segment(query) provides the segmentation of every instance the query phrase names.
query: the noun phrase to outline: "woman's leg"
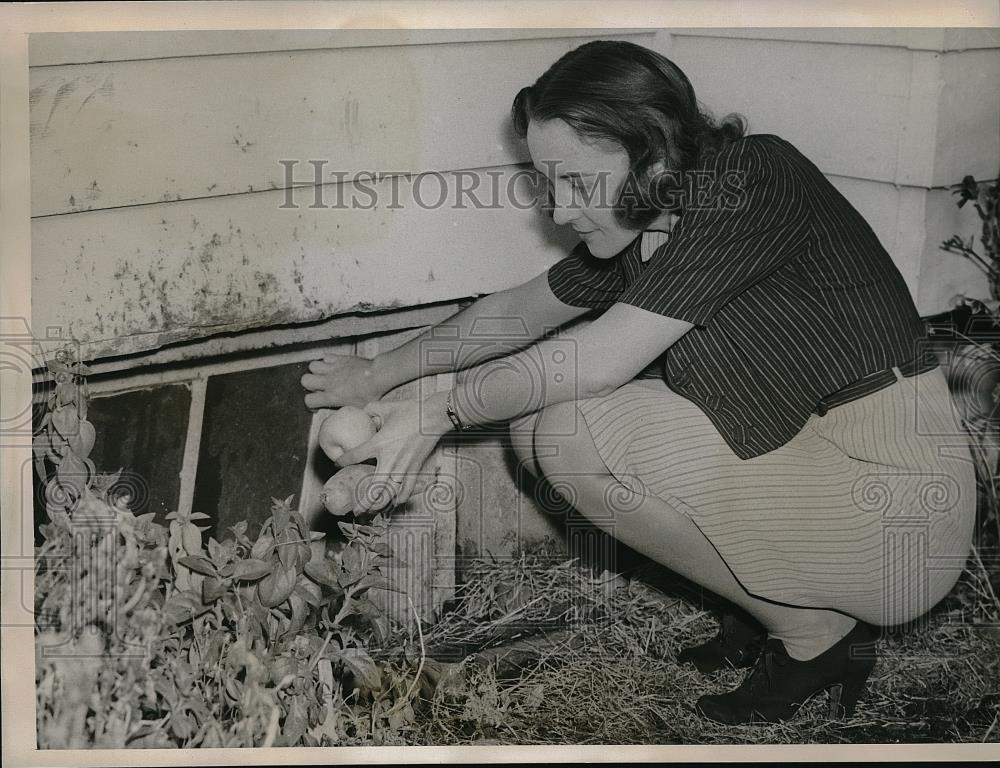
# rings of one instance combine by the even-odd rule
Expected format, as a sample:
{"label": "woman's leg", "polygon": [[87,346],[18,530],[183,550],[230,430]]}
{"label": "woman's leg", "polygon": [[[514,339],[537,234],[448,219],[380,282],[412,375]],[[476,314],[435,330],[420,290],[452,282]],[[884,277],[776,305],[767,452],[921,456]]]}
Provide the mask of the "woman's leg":
{"label": "woman's leg", "polygon": [[540,416],[540,412],[533,412],[510,422],[509,427],[510,440],[512,449],[520,464],[533,476],[538,477],[542,474],[536,458],[534,444],[536,427]]}
{"label": "woman's leg", "polygon": [[[634,549],[738,605],[756,618],[772,636],[782,640],[790,656],[800,660],[812,658],[833,645],[856,625],[854,619],[836,611],[791,607],[751,596],[735,577],[717,551],[691,519],[658,497],[637,495],[611,475],[598,452],[585,421],[572,403],[564,403],[544,409],[535,421],[530,415],[512,425],[512,443],[522,462],[532,470],[535,463],[547,477],[569,484],[575,492],[574,506],[606,531]],[[533,442],[528,442],[526,432],[533,426]],[[619,507],[609,519],[609,506]],[[534,445],[533,454],[528,452],[529,445]]]}

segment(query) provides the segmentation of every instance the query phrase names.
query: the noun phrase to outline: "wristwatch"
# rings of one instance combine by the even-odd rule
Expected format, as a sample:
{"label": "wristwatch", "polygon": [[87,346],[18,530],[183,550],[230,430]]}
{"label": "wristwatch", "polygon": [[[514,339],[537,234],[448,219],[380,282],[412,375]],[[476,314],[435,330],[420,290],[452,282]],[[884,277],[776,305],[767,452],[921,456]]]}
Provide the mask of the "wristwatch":
{"label": "wristwatch", "polygon": [[454,392],[453,390],[449,392],[445,405],[445,409],[448,417],[456,430],[461,431],[469,431],[475,429],[475,425],[469,424],[467,425],[462,423],[455,412],[452,403],[452,399]]}

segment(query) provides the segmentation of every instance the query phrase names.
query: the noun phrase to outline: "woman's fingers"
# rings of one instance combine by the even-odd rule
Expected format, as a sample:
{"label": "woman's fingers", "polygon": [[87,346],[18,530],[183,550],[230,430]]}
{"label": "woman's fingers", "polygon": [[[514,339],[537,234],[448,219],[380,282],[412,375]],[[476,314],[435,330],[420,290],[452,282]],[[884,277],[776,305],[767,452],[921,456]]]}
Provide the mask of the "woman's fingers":
{"label": "woman's fingers", "polygon": [[392,471],[387,473],[378,473],[371,475],[366,491],[358,501],[356,512],[362,514],[372,511],[377,511],[390,507],[403,505],[415,495],[423,492],[427,487],[426,483],[418,489],[419,479],[419,473],[415,472]]}
{"label": "woman's fingers", "polygon": [[358,407],[364,404],[369,399],[361,393],[354,392],[349,384],[341,381],[334,381],[329,374],[323,375],[312,373],[306,373],[300,379],[300,383],[304,389],[308,391],[304,398],[306,406],[310,408],[333,407],[339,407],[350,405]]}
{"label": "woman's fingers", "polygon": [[327,392],[312,392],[305,395],[304,400],[306,407],[310,409],[314,409],[334,407],[338,404]]}
{"label": "woman's fingers", "polygon": [[319,390],[323,388],[325,381],[323,377],[314,373],[307,373],[301,377],[300,382],[303,388],[311,390]]}
{"label": "woman's fingers", "polygon": [[416,491],[424,465],[433,450],[436,440],[420,434],[417,413],[418,405],[413,401],[372,401],[364,405],[363,411],[375,421],[379,431],[365,443],[340,454],[335,463],[341,467],[376,459],[376,472],[371,475],[370,490],[359,509],[365,511],[406,503]]}
{"label": "woman's fingers", "polygon": [[324,374],[329,373],[335,369],[336,365],[331,362],[324,360],[314,360],[309,363],[308,367],[309,371],[315,374]]}
{"label": "woman's fingers", "polygon": [[375,401],[366,404],[363,408],[364,412],[371,417],[375,424],[378,431],[381,431],[384,427],[387,415],[392,411],[392,402],[385,402]]}
{"label": "woman's fingers", "polygon": [[334,353],[325,353],[322,358],[322,362],[336,366],[344,364],[345,361],[356,359],[357,356],[353,355],[346,355]]}
{"label": "woman's fingers", "polygon": [[342,467],[360,463],[376,457],[379,447],[377,436],[356,447],[342,453],[337,459],[335,463]]}
{"label": "woman's fingers", "polygon": [[306,405],[311,408],[351,406],[360,407],[373,400],[377,400],[385,394],[379,379],[372,374],[373,361],[355,356],[329,354],[321,360],[313,360],[308,363],[308,372],[299,378],[304,390],[320,393],[321,397],[307,398]]}
{"label": "woman's fingers", "polygon": [[412,482],[413,472],[396,478],[397,486],[394,498],[394,504],[400,506],[406,503],[412,492],[413,480]]}
{"label": "woman's fingers", "polygon": [[393,505],[399,483],[393,476],[384,474],[372,474],[366,492],[362,494],[355,512],[359,514],[365,514],[371,511],[379,511]]}

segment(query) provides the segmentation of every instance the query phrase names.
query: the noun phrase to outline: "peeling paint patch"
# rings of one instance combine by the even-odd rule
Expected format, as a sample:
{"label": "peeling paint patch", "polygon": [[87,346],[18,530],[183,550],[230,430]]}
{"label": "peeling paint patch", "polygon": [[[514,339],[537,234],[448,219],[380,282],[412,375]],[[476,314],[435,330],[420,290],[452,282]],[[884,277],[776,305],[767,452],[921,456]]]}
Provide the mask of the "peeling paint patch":
{"label": "peeling paint patch", "polygon": [[394,299],[387,303],[376,303],[365,301],[361,301],[343,311],[347,312],[368,312],[381,311],[401,308],[407,305],[399,299]]}

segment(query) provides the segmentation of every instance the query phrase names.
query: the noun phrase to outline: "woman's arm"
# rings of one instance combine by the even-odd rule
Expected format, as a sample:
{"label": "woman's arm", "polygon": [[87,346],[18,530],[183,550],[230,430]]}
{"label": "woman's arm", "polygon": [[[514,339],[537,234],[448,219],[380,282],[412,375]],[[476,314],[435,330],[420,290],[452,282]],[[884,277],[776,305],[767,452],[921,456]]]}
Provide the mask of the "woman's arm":
{"label": "woman's arm", "polygon": [[380,354],[371,361],[349,355],[330,355],[309,364],[309,372],[300,379],[303,387],[311,391],[305,396],[306,405],[312,408],[358,405],[379,399],[388,391],[420,377],[467,368],[525,347],[552,328],[560,326],[589,310],[562,303],[550,290],[545,272],[524,284],[483,297],[455,315],[429,329],[400,347]]}
{"label": "woman's arm", "polygon": [[[693,327],[691,323],[662,315],[619,302],[587,326],[541,342],[524,351],[503,359],[483,364],[465,376],[459,375],[453,394],[453,408],[464,425],[507,421],[556,403],[601,396],[609,394],[630,380]],[[436,395],[434,400],[426,401],[427,418],[442,423],[434,412],[442,395]]]}
{"label": "woman's arm", "polygon": [[[619,302],[587,326],[542,341],[524,351],[478,365],[465,375],[460,375],[452,392],[452,408],[462,423],[472,425],[506,421],[553,404],[607,394],[628,381],[691,328],[691,324]],[[376,458],[378,466],[377,478],[397,490],[394,498],[401,504],[413,493],[421,468],[441,436],[453,428],[445,406],[449,392],[437,392],[422,400],[370,402],[364,409],[383,424],[381,429],[366,443],[342,454],[336,462],[342,466]]]}
{"label": "woman's arm", "polygon": [[388,383],[390,389],[423,376],[465,369],[525,347],[543,335],[547,330],[564,324],[588,311],[584,308],[566,305],[554,296],[548,284],[545,272],[524,284],[483,297],[460,312],[421,334],[400,347],[380,354],[373,360],[379,379]]}

